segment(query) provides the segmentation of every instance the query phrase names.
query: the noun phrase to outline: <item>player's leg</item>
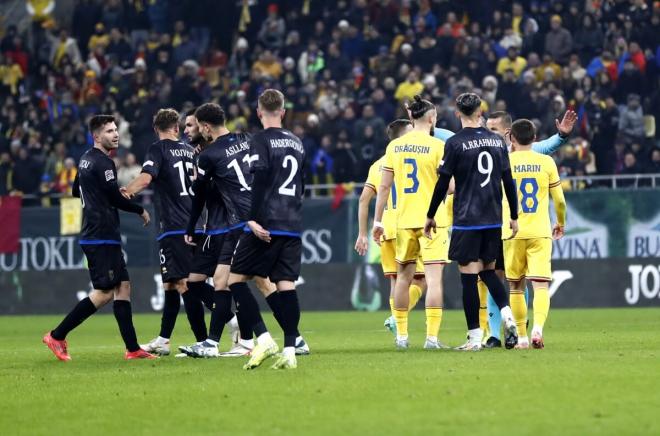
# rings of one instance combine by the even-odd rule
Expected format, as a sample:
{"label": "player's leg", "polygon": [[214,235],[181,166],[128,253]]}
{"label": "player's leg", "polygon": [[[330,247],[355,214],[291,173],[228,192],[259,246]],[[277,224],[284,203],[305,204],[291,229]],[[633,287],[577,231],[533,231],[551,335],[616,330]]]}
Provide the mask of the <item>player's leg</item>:
{"label": "player's leg", "polygon": [[125,357],[126,360],[140,359],[155,359],[158,357],[142,349],[138,343],[137,337],[132,318],[132,310],[130,298],[131,292],[131,288],[127,272],[123,276],[120,285],[115,289],[114,294],[113,312],[126,348]]}
{"label": "player's leg", "polygon": [[420,248],[417,235],[415,230],[407,229],[399,229],[397,232],[396,247],[396,259],[398,266],[394,294],[394,307],[393,314],[395,318],[397,329],[397,335],[395,343],[398,348],[408,348],[408,337],[409,289],[415,274],[417,259],[420,253]]}
{"label": "player's leg", "polygon": [[425,293],[427,289],[427,282],[425,278],[425,268],[424,261],[421,255],[417,259],[416,265],[415,274],[412,282],[409,288],[409,311],[414,309],[421,298]]}
{"label": "player's leg", "polygon": [[424,349],[432,349],[447,348],[437,340],[441,324],[443,311],[443,274],[444,266],[448,261],[448,228],[438,228],[431,241],[422,235],[419,241],[421,248],[421,256],[424,260],[424,267],[427,286],[425,307],[426,319],[426,339]]}
{"label": "player's leg", "polygon": [[[486,291],[486,310],[487,314],[489,335],[485,345],[486,348],[492,348],[501,347],[501,334],[502,320],[499,308],[483,283],[483,286]],[[505,282],[505,264],[503,250],[503,241],[499,241],[498,255],[495,266],[496,274],[501,281]]]}
{"label": "player's leg", "polygon": [[190,296],[202,301],[204,305],[207,309],[212,310],[213,304],[213,297],[214,287],[205,281],[209,278],[213,276],[217,265],[223,239],[222,235],[204,235],[196,240],[197,245],[194,249],[193,261],[191,271],[188,277],[187,286]]}
{"label": "player's leg", "polygon": [[396,324],[393,313],[394,307],[394,289],[396,278],[396,273],[397,265],[395,260],[396,248],[396,239],[383,240],[380,245],[381,259],[381,264],[385,277],[389,279],[390,285],[389,303],[390,311],[390,316],[385,320],[384,325],[391,333],[396,334]]}
{"label": "player's leg", "polygon": [[527,315],[527,307],[523,291],[524,281],[524,277],[527,272],[527,254],[526,250],[527,240],[515,240],[510,240],[504,241],[504,247],[506,272],[510,290],[510,304],[517,328],[519,337],[517,348],[528,348],[529,344],[526,325]]}
{"label": "player's leg", "polygon": [[257,337],[257,344],[253,350],[250,359],[244,368],[249,369],[256,368],[267,358],[277,353],[278,349],[261,316],[258,304],[247,285],[247,281],[254,276],[267,277],[274,262],[272,250],[273,246],[273,241],[269,244],[259,240],[252,232],[242,234],[236,247],[232,262],[228,284],[238,309],[245,317]]}
{"label": "player's leg", "polygon": [[498,307],[504,323],[505,341],[505,348],[510,349],[517,345],[518,335],[514,318],[509,303],[509,295],[502,282],[495,272],[495,261],[501,246],[501,228],[478,231],[481,238],[479,247],[480,253],[480,258],[483,263],[483,270],[479,273],[479,277],[483,280]]}
{"label": "player's leg", "polygon": [[550,306],[549,285],[552,276],[551,263],[552,241],[548,238],[542,239],[536,239],[530,242],[529,253],[530,258],[528,279],[532,281],[534,290],[533,307],[533,325],[531,339],[533,348],[544,348],[543,333],[543,328],[548,316]]}

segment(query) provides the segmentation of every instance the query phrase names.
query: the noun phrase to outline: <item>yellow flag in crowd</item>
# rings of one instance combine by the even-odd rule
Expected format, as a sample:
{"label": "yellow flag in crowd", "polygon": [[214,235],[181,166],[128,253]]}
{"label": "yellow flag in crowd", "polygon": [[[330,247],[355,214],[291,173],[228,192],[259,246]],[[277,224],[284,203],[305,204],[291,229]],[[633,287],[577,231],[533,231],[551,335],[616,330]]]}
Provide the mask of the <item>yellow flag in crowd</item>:
{"label": "yellow flag in crowd", "polygon": [[61,198],[60,203],[60,207],[61,235],[71,235],[80,233],[82,221],[82,209],[80,199],[76,198]]}

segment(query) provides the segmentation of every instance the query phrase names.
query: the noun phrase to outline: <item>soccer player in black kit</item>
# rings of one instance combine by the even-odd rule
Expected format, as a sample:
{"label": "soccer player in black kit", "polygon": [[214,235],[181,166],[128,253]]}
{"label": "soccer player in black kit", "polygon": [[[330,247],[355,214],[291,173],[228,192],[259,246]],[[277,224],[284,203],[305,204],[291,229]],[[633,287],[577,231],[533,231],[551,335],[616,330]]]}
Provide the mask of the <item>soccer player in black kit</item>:
{"label": "soccer player in black kit", "polygon": [[277,291],[273,294],[278,301],[274,315],[284,332],[284,350],[272,367],[276,369],[292,369],[297,367],[295,345],[300,317],[300,309],[294,283],[299,276],[301,261],[302,203],[304,192],[304,171],[305,153],[300,139],[282,127],[282,119],[285,113],[283,95],[279,90],[267,89],[259,96],[257,114],[264,128],[250,139],[251,170],[253,175],[251,204],[248,217],[249,232],[242,234],[232,260],[229,285],[240,310],[249,320],[257,337],[257,343],[244,369],[256,368],[267,358],[277,353],[278,348],[259,315],[259,309],[246,282],[253,277],[268,277],[277,285]]}
{"label": "soccer player in black kit", "polygon": [[456,98],[457,113],[463,128],[446,142],[442,166],[439,170],[439,176],[428,211],[425,232],[428,236],[436,224],[433,218],[441,202],[445,198],[452,176],[455,181],[455,190],[453,210],[453,225],[448,258],[458,262],[463,288],[463,301],[468,330],[468,340],[459,350],[480,351],[483,333],[479,325],[479,297],[477,287],[478,276],[482,279],[499,308],[505,323],[505,347],[511,350],[518,342],[516,326],[509,304],[508,294],[495,272],[495,261],[499,254],[502,222],[502,184],[509,203],[512,233],[517,234],[518,205],[516,191],[510,167],[507,146],[503,138],[480,125],[481,113],[481,100],[475,93],[463,93]]}
{"label": "soccer player in black kit", "polygon": [[93,289],[86,298],[80,301],[55,329],[45,335],[43,341],[59,360],[65,361],[72,360],[67,349],[66,335],[114,298],[113,310],[121,335],[126,347],[125,359],[157,358],[139,347],[132,319],[132,312],[130,300],[130,282],[122,252],[118,209],[137,214],[141,216],[146,227],[150,220],[148,212],[138,205],[131,202],[123,197],[117,184],[117,175],[114,163],[108,155],[110,151],[118,147],[119,136],[114,118],[109,115],[96,115],[90,119],[89,126],[94,142],[94,147],[87,151],[81,158],[72,193],[81,199],[83,214],[83,224],[79,242],[87,260]]}
{"label": "soccer player in black kit", "polygon": [[[207,194],[195,196],[187,233],[186,240],[189,244],[194,244],[194,225],[205,204],[208,210],[209,216],[204,244],[209,246],[211,252],[215,246],[217,253],[214,261],[217,266],[213,275],[215,291],[214,302],[208,338],[203,342],[183,351],[194,357],[230,357],[248,355],[254,346],[251,325],[245,325],[245,319],[239,309],[238,320],[241,325],[241,340],[227,353],[218,353],[218,346],[224,325],[233,315],[231,311],[232,295],[228,287],[228,281],[231,261],[237,244],[245,226],[251,205],[251,187],[252,175],[250,171],[250,164],[253,159],[250,155],[249,135],[239,133],[231,133],[225,126],[225,113],[218,104],[208,103],[199,107],[195,113],[201,136],[211,143],[200,153],[198,161],[198,174],[193,186],[193,192]],[[256,278],[257,285],[266,298],[274,313],[279,313],[273,303],[279,296],[274,291],[273,285],[265,278]]]}
{"label": "soccer player in black kit", "polygon": [[206,334],[206,328],[203,317],[203,308],[200,313],[199,299],[188,293],[186,283],[192,264],[192,248],[186,244],[183,237],[189,219],[193,196],[192,185],[195,169],[193,148],[179,140],[179,114],[173,109],[160,109],[154,117],[153,126],[159,138],[147,151],[141,174],[132,181],[123,191],[129,199],[153,183],[155,193],[154,200],[159,226],[159,256],[165,299],[159,336],[141,347],[147,351],[163,355],[170,354],[170,337],[173,331],[180,307],[180,294],[183,298],[193,334],[201,341]]}

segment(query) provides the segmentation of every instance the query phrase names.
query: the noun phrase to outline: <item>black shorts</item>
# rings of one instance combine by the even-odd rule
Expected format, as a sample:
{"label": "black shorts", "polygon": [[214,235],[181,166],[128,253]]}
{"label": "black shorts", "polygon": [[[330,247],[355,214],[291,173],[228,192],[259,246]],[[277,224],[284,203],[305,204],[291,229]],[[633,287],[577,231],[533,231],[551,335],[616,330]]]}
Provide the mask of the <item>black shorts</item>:
{"label": "black shorts", "polygon": [[159,257],[161,269],[162,281],[165,283],[175,282],[187,278],[192,268],[193,254],[193,247],[185,243],[183,235],[172,235],[164,238],[159,241]]}
{"label": "black shorts", "polygon": [[121,245],[110,244],[88,245],[86,244],[81,246],[87,260],[90,277],[93,287],[93,289],[107,291],[111,290],[119,286],[122,281],[129,281],[129,277],[122,251]]}
{"label": "black shorts", "polygon": [[504,271],[505,270],[505,266],[503,252],[503,242],[500,238],[498,252],[498,255],[496,259],[495,269],[498,270]]}
{"label": "black shorts", "polygon": [[192,263],[191,273],[201,274],[210,277],[214,275],[218,262],[219,255],[222,248],[223,239],[224,239],[222,234],[215,235],[202,235],[198,238],[196,238],[197,247],[194,247],[193,264]]}
{"label": "black shorts", "polygon": [[210,277],[214,276],[217,265],[231,265],[232,258],[239,239],[243,232],[242,228],[225,233],[209,235],[201,235],[194,250],[193,263],[191,273],[203,274]]}
{"label": "black shorts", "polygon": [[469,230],[460,230],[454,229],[452,232],[449,250],[449,258],[459,263],[459,265],[463,265],[481,260],[484,264],[493,262],[502,254],[501,227],[491,229]]}
{"label": "black shorts", "polygon": [[235,251],[231,267],[232,273],[250,276],[268,277],[274,283],[281,281],[294,281],[298,279],[301,266],[302,243],[300,238],[288,236],[272,236],[271,242],[267,243],[259,239],[251,232],[244,232],[241,236]]}

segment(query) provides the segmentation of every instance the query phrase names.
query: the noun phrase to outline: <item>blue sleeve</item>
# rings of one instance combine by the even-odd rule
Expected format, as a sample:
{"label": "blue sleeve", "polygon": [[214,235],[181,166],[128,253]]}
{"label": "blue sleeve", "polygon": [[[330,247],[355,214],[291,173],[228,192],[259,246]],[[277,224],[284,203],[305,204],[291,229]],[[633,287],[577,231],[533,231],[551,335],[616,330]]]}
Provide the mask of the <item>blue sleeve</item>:
{"label": "blue sleeve", "polygon": [[438,128],[434,128],[434,137],[442,140],[446,142],[450,137],[454,135],[454,132],[451,131],[446,129]]}
{"label": "blue sleeve", "polygon": [[563,138],[558,134],[556,134],[542,141],[536,142],[532,144],[532,150],[542,154],[549,155],[553,153],[559,149],[566,142],[568,138]]}

